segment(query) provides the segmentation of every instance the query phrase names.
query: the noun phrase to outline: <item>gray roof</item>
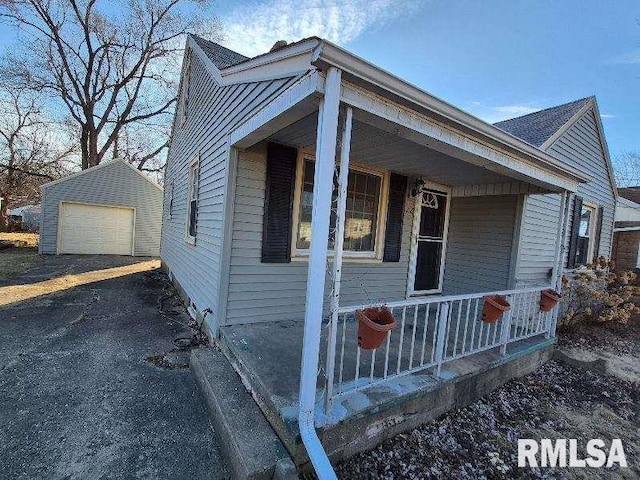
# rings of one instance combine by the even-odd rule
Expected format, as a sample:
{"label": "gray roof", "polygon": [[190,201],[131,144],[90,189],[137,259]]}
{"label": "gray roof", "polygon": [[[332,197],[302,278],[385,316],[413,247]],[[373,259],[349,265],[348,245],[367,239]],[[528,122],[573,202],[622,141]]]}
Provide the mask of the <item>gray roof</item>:
{"label": "gray roof", "polygon": [[191,36],[197,44],[220,70],[243,62],[250,58],[240,54],[218,44],[195,35]]}
{"label": "gray roof", "polygon": [[495,123],[495,126],[519,138],[536,147],[540,147],[576,114],[592,97],[588,97],[577,100],[561,105],[549,108],[511,119]]}

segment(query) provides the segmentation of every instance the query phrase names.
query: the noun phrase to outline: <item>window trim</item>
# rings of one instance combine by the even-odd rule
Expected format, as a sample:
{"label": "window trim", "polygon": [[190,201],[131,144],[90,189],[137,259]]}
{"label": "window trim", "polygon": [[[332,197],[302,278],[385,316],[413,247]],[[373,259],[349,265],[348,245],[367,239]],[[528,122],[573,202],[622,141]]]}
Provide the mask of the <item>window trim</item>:
{"label": "window trim", "polygon": [[[599,207],[596,203],[589,201],[583,200],[582,208],[590,209],[592,213],[590,217],[589,228],[589,241],[587,255],[587,259],[586,263],[582,264],[576,264],[576,268],[587,265],[593,263],[594,259],[595,251],[595,242],[596,236],[597,222]],[[578,240],[580,237],[579,230],[578,232]]]}
{"label": "window trim", "polygon": [[448,241],[450,214],[452,195],[452,188],[448,186],[429,181],[425,181],[423,189],[441,191],[446,194],[447,202],[447,207],[445,213],[445,220],[443,230],[443,237],[440,241],[442,245],[439,276],[438,283],[438,288],[427,290],[415,290],[415,279],[417,264],[417,257],[419,242],[418,238],[421,218],[422,200],[422,192],[417,196],[413,198],[414,202],[409,259],[409,264],[406,298],[438,294],[443,293],[444,276]]}
{"label": "window trim", "polygon": [[[187,192],[187,203],[185,223],[185,242],[195,246],[197,233],[197,215],[196,218],[196,235],[192,236],[189,231],[191,214],[191,202],[195,200],[196,204],[196,210],[199,203],[200,165],[200,158],[199,155],[192,159],[189,163],[187,179],[188,179]],[[195,170],[197,172],[198,178],[197,180],[196,195],[193,199],[193,184],[194,186],[193,178]]]}
{"label": "window trim", "polygon": [[[378,176],[381,180],[378,206],[375,242],[373,251],[367,252],[359,252],[348,250],[343,250],[343,256],[350,261],[375,262],[381,262],[383,257],[387,218],[389,183],[389,171],[350,161],[348,169]],[[308,260],[309,254],[309,249],[297,249],[298,230],[301,210],[301,203],[304,167],[304,162],[308,160],[316,163],[315,153],[300,149],[297,160],[292,215],[292,228],[291,257],[292,261]],[[328,249],[328,256],[333,256],[333,249]]]}
{"label": "window trim", "polygon": [[178,110],[178,123],[181,127],[184,125],[187,119],[188,100],[189,92],[190,78],[191,56],[191,52],[187,51],[184,62],[184,72],[179,99]]}

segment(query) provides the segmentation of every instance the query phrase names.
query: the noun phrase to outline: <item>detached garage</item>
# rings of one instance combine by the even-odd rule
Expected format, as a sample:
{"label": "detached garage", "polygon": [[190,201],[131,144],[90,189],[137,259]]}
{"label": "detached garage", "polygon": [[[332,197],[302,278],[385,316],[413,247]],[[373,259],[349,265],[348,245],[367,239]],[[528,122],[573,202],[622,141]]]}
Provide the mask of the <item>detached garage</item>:
{"label": "detached garage", "polygon": [[104,254],[146,256],[159,256],[163,194],[161,187],[148,179],[140,172],[125,161],[113,160],[42,186],[42,214],[40,234],[40,254]]}

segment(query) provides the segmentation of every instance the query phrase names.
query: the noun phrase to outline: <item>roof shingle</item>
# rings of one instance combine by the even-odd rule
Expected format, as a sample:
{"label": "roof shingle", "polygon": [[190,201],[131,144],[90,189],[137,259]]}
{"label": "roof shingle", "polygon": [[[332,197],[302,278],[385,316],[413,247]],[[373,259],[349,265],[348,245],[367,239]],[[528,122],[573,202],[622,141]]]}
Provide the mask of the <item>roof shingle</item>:
{"label": "roof shingle", "polygon": [[518,117],[495,123],[495,126],[519,138],[536,147],[540,147],[551,137],[585,105],[593,97],[587,97],[582,99],[577,100],[561,105],[549,108]]}
{"label": "roof shingle", "polygon": [[249,59],[249,58],[220,45],[195,35],[191,36],[197,44],[220,70],[243,62]]}

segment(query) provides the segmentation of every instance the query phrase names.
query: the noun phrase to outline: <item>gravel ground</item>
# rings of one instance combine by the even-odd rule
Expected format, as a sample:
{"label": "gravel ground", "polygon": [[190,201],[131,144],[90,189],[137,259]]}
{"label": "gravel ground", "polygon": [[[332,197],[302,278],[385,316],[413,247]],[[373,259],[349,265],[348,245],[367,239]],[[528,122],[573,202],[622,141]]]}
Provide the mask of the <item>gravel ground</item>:
{"label": "gravel ground", "polygon": [[[338,477],[347,479],[372,478],[395,479],[454,479],[571,478],[592,479],[600,478],[623,479],[640,478],[638,455],[640,451],[640,382],[576,369],[551,361],[531,375],[511,382],[466,408],[449,413],[439,420],[422,426],[383,443],[371,451],[356,456],[337,466]],[[577,438],[581,451],[589,438],[603,438],[608,443],[613,438],[621,438],[629,465],[627,469],[521,469],[517,467],[517,442],[518,438]],[[626,327],[589,327],[584,334],[577,333],[561,340],[560,345],[596,349],[621,349],[627,354],[639,355],[639,320]]]}

